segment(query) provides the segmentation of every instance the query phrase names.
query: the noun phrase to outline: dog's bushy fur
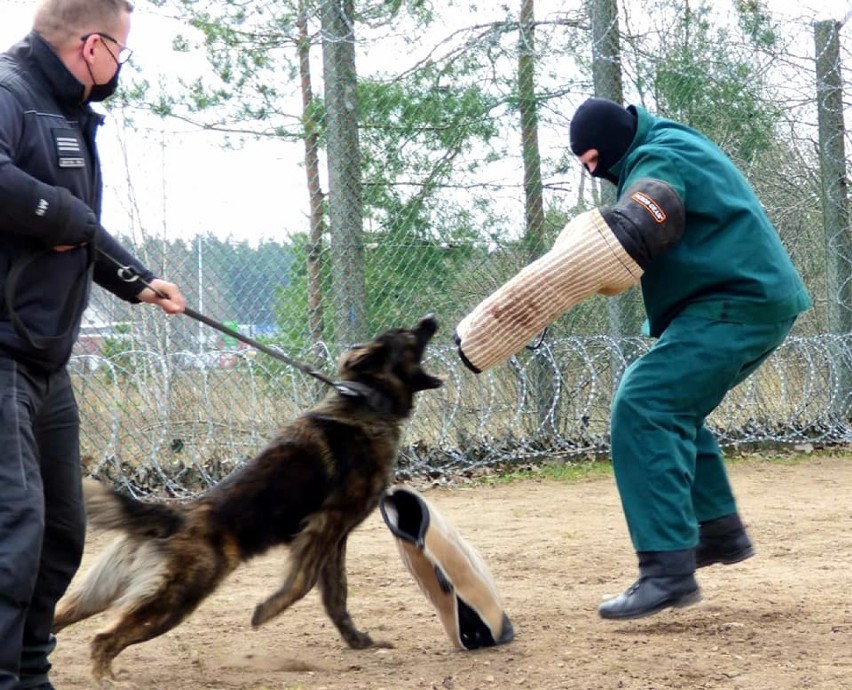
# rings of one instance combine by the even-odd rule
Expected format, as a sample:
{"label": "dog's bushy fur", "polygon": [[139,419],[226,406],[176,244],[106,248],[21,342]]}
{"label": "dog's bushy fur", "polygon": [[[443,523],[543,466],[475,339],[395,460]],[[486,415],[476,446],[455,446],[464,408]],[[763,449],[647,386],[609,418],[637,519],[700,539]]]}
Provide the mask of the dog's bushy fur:
{"label": "dog's bushy fur", "polygon": [[351,396],[334,389],[318,406],[295,419],[257,456],[198,499],[184,504],[142,502],[118,493],[94,480],[85,481],[86,508],[90,526],[122,531],[58,604],[54,625],[55,631],[110,608],[117,609],[117,618],[91,640],[93,676],[112,678],[112,661],[125,647],[156,637],[183,621],[238,565],[278,544],[289,544],[291,568],[281,588],[256,607],[250,623],[257,627],[284,611],[318,583],[325,610],[350,648],[363,648],[374,644],[369,635],[355,628],[347,609],[345,550],[348,534],[375,508],[392,475],[404,421],[410,414],[416,392],[441,386],[441,380],[426,373],[421,366],[424,350],[439,326],[432,316],[422,319],[414,329],[391,329],[367,344],[352,348],[339,359],[339,380],[360,394]]}

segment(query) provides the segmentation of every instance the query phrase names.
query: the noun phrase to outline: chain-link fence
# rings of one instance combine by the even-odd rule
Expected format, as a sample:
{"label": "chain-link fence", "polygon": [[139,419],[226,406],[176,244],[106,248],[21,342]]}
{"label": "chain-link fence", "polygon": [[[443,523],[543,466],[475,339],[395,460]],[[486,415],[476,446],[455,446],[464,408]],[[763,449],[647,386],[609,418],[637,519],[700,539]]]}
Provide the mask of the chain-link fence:
{"label": "chain-link fence", "polygon": [[[177,121],[238,141],[264,141],[289,156],[302,182],[287,186],[266,212],[280,214],[281,236],[253,243],[204,232],[176,239],[150,220],[137,198],[146,181],[134,182],[135,159],[128,153],[129,184],[109,189],[129,197],[129,245],[157,274],[178,283],[194,308],[331,375],[340,347],[434,312],[443,326],[429,354],[428,366],[448,381],[445,389],[423,393],[409,428],[399,471],[423,475],[608,452],[608,405],[621,370],[650,344],[639,336],[642,303],[636,290],[617,300],[591,298],[556,321],[538,343],[499,369],[477,377],[462,368],[451,343],[452,329],[472,307],[544,250],[569,218],[607,200],[608,193],[573,164],[567,145],[568,122],[577,105],[590,94],[621,92],[624,100],[699,127],[724,147],[748,175],[811,291],[816,307],[801,317],[791,338],[758,373],[735,390],[710,420],[723,445],[846,442],[850,434],[849,226],[846,189],[848,137],[843,124],[849,44],[843,20],[814,23],[811,18],[773,15],[763,3],[589,2],[446,3],[318,2],[199,3],[169,0],[136,9],[180,16],[172,24],[176,66],[186,54],[206,55],[203,78],[181,73],[165,82],[153,73],[127,71],[124,98],[112,107],[127,140],[147,140],[146,157],[162,154],[188,133],[162,136]],[[186,317],[165,318],[153,308],[132,307],[96,290],[72,365],[80,396],[86,469],[145,491],[193,492],[209,485],[257,450],[279,425],[324,394],[321,385],[279,362]]]}

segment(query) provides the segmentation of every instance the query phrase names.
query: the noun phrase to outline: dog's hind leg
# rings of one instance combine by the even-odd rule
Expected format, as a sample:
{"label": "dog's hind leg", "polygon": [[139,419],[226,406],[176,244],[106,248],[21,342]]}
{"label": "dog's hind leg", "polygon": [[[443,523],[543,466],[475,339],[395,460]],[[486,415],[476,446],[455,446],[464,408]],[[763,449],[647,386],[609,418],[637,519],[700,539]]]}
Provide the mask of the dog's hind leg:
{"label": "dog's hind leg", "polygon": [[115,678],[111,667],[113,659],[127,647],[156,637],[172,629],[194,610],[202,597],[193,597],[192,601],[177,601],[173,598],[159,595],[122,612],[117,620],[106,629],[96,634],[91,643],[92,674],[98,680]]}
{"label": "dog's hind leg", "polygon": [[[365,632],[360,631],[355,627],[347,608],[347,580],[345,566],[347,535],[338,541],[337,545],[328,555],[321,567],[319,578],[319,585],[325,610],[347,644],[354,649],[361,649],[369,647],[375,644],[371,637]],[[379,646],[392,647],[387,643],[379,643]]]}

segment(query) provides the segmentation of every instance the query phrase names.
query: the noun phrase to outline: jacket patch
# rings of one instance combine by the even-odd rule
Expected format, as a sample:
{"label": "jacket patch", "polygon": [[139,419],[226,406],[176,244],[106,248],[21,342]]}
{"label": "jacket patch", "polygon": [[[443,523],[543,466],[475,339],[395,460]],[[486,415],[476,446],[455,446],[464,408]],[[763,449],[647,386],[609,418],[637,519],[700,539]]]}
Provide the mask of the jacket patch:
{"label": "jacket patch", "polygon": [[650,196],[642,192],[637,191],[631,195],[631,199],[637,203],[649,213],[656,223],[661,224],[665,222],[667,218],[666,214],[660,205]]}
{"label": "jacket patch", "polygon": [[61,168],[85,168],[85,160],[83,146],[78,132],[72,129],[57,129],[51,130],[53,136],[57,158],[57,165]]}

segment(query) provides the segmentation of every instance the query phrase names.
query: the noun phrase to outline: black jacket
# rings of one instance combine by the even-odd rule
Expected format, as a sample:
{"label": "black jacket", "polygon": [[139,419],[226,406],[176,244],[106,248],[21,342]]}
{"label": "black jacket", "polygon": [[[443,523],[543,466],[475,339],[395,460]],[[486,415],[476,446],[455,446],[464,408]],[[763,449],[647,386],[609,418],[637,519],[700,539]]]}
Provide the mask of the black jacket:
{"label": "black jacket", "polygon": [[[105,259],[95,248],[101,249],[125,265],[133,265],[145,281],[153,277],[100,226],[102,184],[95,135],[104,118],[82,102],[84,87],[67,69],[49,45],[35,32],[0,56],[0,348],[13,357],[50,372],[66,365],[78,333],[82,314],[87,304],[91,280],[131,303],[143,287],[138,281],[127,283],[118,274],[115,264]],[[64,253],[51,250],[56,245],[75,245],[86,244]]]}

